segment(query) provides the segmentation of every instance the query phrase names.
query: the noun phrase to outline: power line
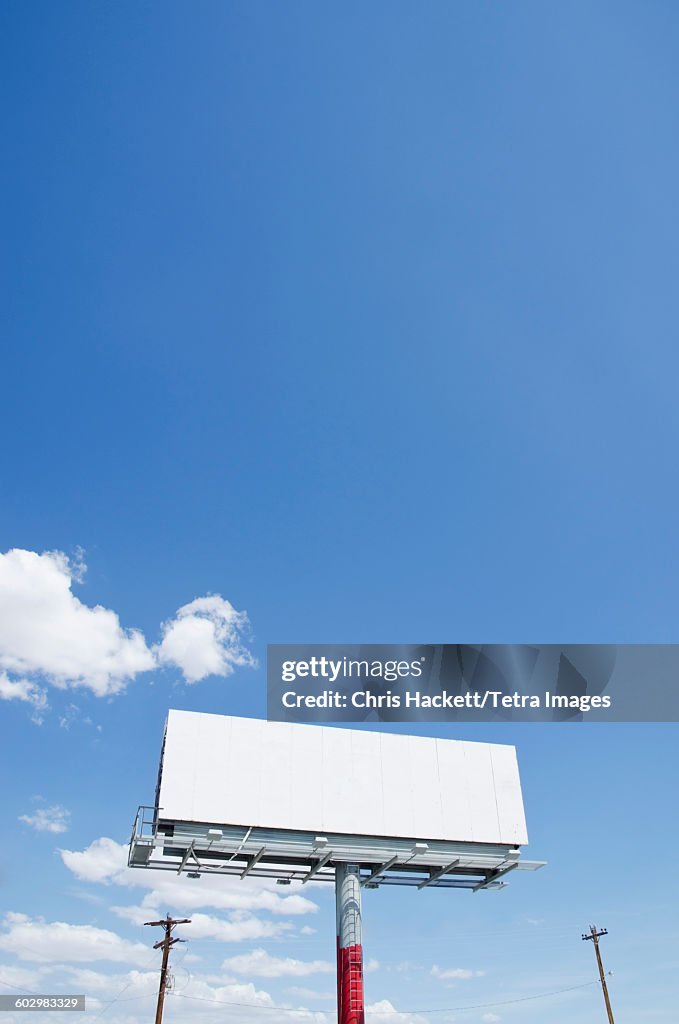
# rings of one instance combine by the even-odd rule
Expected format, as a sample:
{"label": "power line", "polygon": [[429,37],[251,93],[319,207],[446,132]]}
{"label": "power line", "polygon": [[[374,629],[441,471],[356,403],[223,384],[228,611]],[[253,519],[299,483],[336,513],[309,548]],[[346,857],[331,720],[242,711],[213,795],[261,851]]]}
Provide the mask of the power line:
{"label": "power line", "polygon": [[[446,1008],[366,1011],[366,1016],[375,1015],[427,1014],[461,1012],[468,1010],[485,1009],[504,1006],[541,999],[578,990],[598,984],[598,979],[573,986],[508,1000]],[[181,998],[249,1009],[299,1014],[300,1009],[268,1006],[203,997],[174,992],[174,998]],[[146,995],[139,995],[120,1000],[120,996],[133,981],[129,981],[116,997],[107,1004],[93,1020],[98,1019],[113,1002],[146,998]],[[32,995],[36,994],[17,986],[12,985],[0,980],[0,984]],[[329,1010],[325,1007],[312,1009],[306,1008],[310,1012],[327,1014]]]}
{"label": "power line", "polygon": [[[98,1014],[91,1019],[94,1021],[100,1018],[110,1006],[119,1001],[127,1001],[119,999],[122,993],[128,989],[137,979],[133,976],[120,990],[114,998],[104,1005]],[[26,995],[38,997],[40,994],[26,989],[21,986],[4,981],[0,978],[0,985]],[[145,969],[155,957],[153,957],[143,964],[141,970]],[[144,998],[145,996],[138,995],[130,998]]]}
{"label": "power line", "polygon": [[[115,997],[103,1006],[97,1015],[93,1018],[93,1022],[99,1019],[109,1008],[112,1005],[119,1001],[123,993],[133,984],[136,979],[135,977],[131,977],[121,989]],[[141,969],[144,970],[155,958],[153,955],[149,960],[145,962]]]}
{"label": "power line", "polygon": [[[546,998],[592,986],[598,984],[598,979],[588,982],[542,993],[507,1000],[453,1007],[429,1009],[381,1010],[371,1011],[366,1009],[365,1015],[388,1015],[449,1013],[503,1006]],[[300,1008],[286,1008],[221,1000],[207,997],[193,996],[181,993],[174,993],[175,997],[208,1002],[223,1005],[242,1007],[250,1009],[299,1014]],[[321,1008],[311,1009],[307,1008],[309,1012],[328,1013],[327,1008]]]}

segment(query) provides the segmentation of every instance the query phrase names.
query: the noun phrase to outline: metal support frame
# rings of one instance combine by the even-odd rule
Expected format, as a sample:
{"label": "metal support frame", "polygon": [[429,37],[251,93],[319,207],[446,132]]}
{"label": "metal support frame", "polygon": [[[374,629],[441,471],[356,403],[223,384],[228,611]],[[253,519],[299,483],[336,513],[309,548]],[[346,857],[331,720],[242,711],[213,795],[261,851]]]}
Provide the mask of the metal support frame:
{"label": "metal support frame", "polygon": [[450,872],[460,863],[460,858],[458,857],[443,867],[431,873],[430,877],[417,884],[417,888],[421,889],[430,885]]}
{"label": "metal support frame", "polygon": [[360,881],[361,886],[365,886],[377,879],[397,863],[398,859],[397,854],[376,868],[371,872],[372,873]]}
{"label": "metal support frame", "polygon": [[316,862],[302,879],[301,878],[302,883],[306,883],[314,877],[330,860],[332,856],[332,851],[329,850],[318,860]]}
{"label": "metal support frame", "polygon": [[192,841],[185,853],[177,870],[177,874],[181,874],[190,858],[194,861],[199,870],[201,869],[201,865],[196,855],[194,847],[196,845]]}
{"label": "metal support frame", "polygon": [[485,881],[479,883],[473,887],[473,891],[475,892],[485,888],[498,888],[503,887],[505,883],[498,884],[498,880],[505,875],[519,866],[519,851],[509,851],[505,863],[500,865],[496,869],[491,871]]}
{"label": "metal support frame", "polygon": [[490,889],[501,885],[500,879],[511,870],[537,870],[544,862],[521,860],[519,850],[506,845],[392,838],[366,835],[332,834],[320,836],[315,833],[249,826],[175,821],[162,818],[162,809],[139,807],[130,843],[128,863],[131,867],[170,871],[193,876],[224,875],[260,877],[289,882],[335,882],[335,866],[348,863],[359,864],[361,886],[403,885],[424,888]]}
{"label": "metal support frame", "polygon": [[241,879],[245,878],[257,864],[265,853],[266,847],[262,846],[257,853],[252,856],[247,865],[241,873],[240,876]]}
{"label": "metal support frame", "polygon": [[183,873],[190,861],[197,869],[187,873],[192,879],[211,874],[272,878],[284,885],[317,881],[334,882],[336,891],[338,1024],[365,1024],[361,919],[361,889],[386,885],[466,889],[470,891],[500,889],[506,884],[501,879],[512,870],[537,870],[545,862],[520,860],[520,849],[504,844],[441,841],[345,834],[318,835],[308,832],[209,822],[202,823],[162,819],[160,807],[140,807],[133,827],[128,860],[130,866]]}

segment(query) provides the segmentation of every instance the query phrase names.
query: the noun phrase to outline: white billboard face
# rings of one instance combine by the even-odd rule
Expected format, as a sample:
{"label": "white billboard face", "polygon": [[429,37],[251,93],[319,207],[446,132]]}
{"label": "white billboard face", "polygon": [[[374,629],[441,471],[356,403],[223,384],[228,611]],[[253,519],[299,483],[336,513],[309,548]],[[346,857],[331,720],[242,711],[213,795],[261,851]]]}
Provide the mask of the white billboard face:
{"label": "white billboard face", "polygon": [[528,842],[515,748],[510,746],[256,720],[173,710],[169,712],[159,794],[159,820],[355,835],[494,844],[521,845]]}

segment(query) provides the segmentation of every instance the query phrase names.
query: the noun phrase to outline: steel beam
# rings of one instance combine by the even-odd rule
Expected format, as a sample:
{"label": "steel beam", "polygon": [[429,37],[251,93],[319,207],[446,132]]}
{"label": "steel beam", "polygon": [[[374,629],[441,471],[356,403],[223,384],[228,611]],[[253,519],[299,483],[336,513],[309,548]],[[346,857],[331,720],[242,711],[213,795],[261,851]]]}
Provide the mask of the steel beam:
{"label": "steel beam", "polygon": [[456,858],[447,865],[433,872],[428,879],[424,880],[417,885],[417,889],[422,889],[451,871],[454,867],[460,863],[460,858]]}
{"label": "steel beam", "polygon": [[332,856],[332,851],[327,851],[322,858],[317,861],[301,880],[303,884],[308,881],[319,871],[325,866]]}
{"label": "steel beam", "polygon": [[367,885],[380,876],[398,862],[398,855],[391,857],[390,859],[373,870],[371,874],[361,881],[361,886]]}
{"label": "steel beam", "polygon": [[262,847],[250,860],[244,870],[241,872],[240,877],[242,879],[246,877],[259,861],[266,851],[266,847]]}

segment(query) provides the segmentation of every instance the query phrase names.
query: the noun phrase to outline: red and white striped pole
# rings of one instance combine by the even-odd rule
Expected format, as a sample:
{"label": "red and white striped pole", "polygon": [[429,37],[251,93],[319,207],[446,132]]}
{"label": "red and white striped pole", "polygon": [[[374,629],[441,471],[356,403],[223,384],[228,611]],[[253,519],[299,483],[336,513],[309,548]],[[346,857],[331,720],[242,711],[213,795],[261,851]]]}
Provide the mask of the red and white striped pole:
{"label": "red and white striped pole", "polygon": [[335,871],[337,929],[337,984],[338,1024],[364,1024],[364,1004],[361,905],[360,867],[356,864],[338,864]]}

